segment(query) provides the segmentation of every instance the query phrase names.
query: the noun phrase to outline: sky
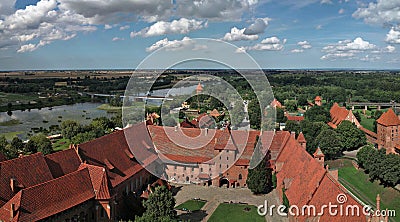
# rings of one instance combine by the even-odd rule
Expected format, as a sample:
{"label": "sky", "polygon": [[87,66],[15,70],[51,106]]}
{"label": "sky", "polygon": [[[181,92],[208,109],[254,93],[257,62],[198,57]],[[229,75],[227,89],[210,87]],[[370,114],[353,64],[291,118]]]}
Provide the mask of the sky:
{"label": "sky", "polygon": [[164,46],[173,47],[191,43],[194,38],[211,38],[226,41],[238,47],[237,53],[247,52],[262,68],[271,69],[400,69],[400,0],[380,0],[374,1],[356,0],[166,0],[3,0],[0,3],[0,70],[115,69],[135,69],[141,61],[153,52]]}

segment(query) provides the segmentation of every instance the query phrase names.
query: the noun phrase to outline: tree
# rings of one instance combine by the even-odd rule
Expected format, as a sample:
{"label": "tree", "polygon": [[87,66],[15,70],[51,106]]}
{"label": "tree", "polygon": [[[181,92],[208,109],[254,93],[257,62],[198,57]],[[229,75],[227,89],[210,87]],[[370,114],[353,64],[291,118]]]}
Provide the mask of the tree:
{"label": "tree", "polygon": [[383,160],[382,165],[383,170],[382,168],[380,179],[387,185],[393,187],[400,183],[400,158],[398,155],[392,154],[388,154]]}
{"label": "tree", "polygon": [[259,137],[257,137],[254,145],[255,147],[253,157],[252,155],[250,166],[254,166],[256,165],[255,169],[250,167],[248,170],[248,176],[246,182],[248,187],[252,192],[256,194],[267,193],[271,191],[272,189],[272,170],[268,167],[267,166],[267,160],[262,153],[261,148],[262,148],[262,144],[257,141],[259,141]]}
{"label": "tree", "polygon": [[353,113],[358,122],[361,122],[361,116],[359,112],[355,112]]}
{"label": "tree", "polygon": [[72,137],[73,137],[79,133],[81,129],[81,125],[75,121],[71,120],[66,120],[61,123],[61,131],[64,138],[68,139],[72,139]]}
{"label": "tree", "polygon": [[350,151],[355,150],[362,146],[366,144],[366,137],[364,133],[359,129],[357,127],[354,123],[352,123],[349,121],[345,120],[337,127],[336,132],[338,133],[342,146],[342,150],[345,150]]}
{"label": "tree", "polygon": [[14,149],[18,150],[22,150],[24,147],[23,141],[17,137],[14,137],[11,142],[10,144]]}
{"label": "tree", "polygon": [[136,216],[135,219],[136,222],[166,222],[175,221],[176,213],[174,210],[175,203],[175,199],[170,191],[164,186],[156,187],[154,192],[150,194],[148,200],[144,201],[143,203],[146,210],[141,217]]}
{"label": "tree", "polygon": [[318,141],[316,141],[316,137],[324,130],[329,128],[329,127],[326,123],[320,122],[312,122],[306,119],[300,122],[300,128],[304,135],[307,142],[307,151],[309,154],[313,154],[316,150],[318,146]]}
{"label": "tree", "polygon": [[356,156],[359,166],[365,169],[367,169],[366,167],[370,164],[369,159],[370,157],[374,155],[375,149],[370,145],[366,145],[363,147],[358,151]]}
{"label": "tree", "polygon": [[294,100],[286,100],[285,99],[284,104],[287,110],[293,112],[297,111],[297,102]]}
{"label": "tree", "polygon": [[281,108],[277,107],[276,110],[276,122],[279,123],[283,123],[287,121],[287,117],[284,114],[284,110]]}
{"label": "tree", "polygon": [[42,152],[45,155],[49,154],[53,151],[52,146],[50,139],[47,138],[44,134],[40,133],[40,134],[35,135],[30,138],[30,141],[32,141],[38,152]]}
{"label": "tree", "polygon": [[332,129],[325,129],[317,136],[316,141],[327,159],[332,159],[336,157],[341,154],[342,148],[341,142],[339,137],[337,133]]}
{"label": "tree", "polygon": [[260,129],[261,125],[261,116],[260,105],[257,99],[253,99],[249,101],[248,108],[248,112],[251,128],[256,129]]}
{"label": "tree", "polygon": [[308,101],[306,97],[305,96],[301,96],[299,97],[297,102],[299,106],[304,106],[308,105]]}
{"label": "tree", "polygon": [[79,133],[75,136],[71,138],[71,143],[74,144],[81,144],[91,140],[96,139],[98,134],[94,131],[86,131],[88,132],[80,133]]}
{"label": "tree", "polygon": [[301,133],[300,132],[300,126],[298,122],[291,120],[287,120],[289,121],[286,121],[285,127],[285,131],[295,132],[297,134]]}
{"label": "tree", "polygon": [[313,122],[328,122],[330,119],[330,112],[323,106],[314,106],[311,108],[304,114],[305,118]]}
{"label": "tree", "polygon": [[236,101],[236,103],[234,105],[233,109],[230,110],[231,123],[233,127],[234,126],[238,127],[243,121],[245,117],[244,108],[244,104],[241,102],[243,101]]}
{"label": "tree", "polygon": [[13,148],[8,142],[4,135],[2,136],[0,136],[0,152],[4,154],[5,155],[7,159],[12,159],[18,157],[18,150]]}

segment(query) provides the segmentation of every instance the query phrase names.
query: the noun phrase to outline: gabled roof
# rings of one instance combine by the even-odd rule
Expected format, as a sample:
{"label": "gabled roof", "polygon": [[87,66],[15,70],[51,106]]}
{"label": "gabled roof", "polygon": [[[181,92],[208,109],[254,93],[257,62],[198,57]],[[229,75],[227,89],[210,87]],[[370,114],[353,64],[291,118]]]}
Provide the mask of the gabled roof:
{"label": "gabled roof", "polygon": [[291,121],[295,121],[300,122],[304,120],[304,116],[296,116],[286,115],[287,119],[287,120]]}
{"label": "gabled roof", "polygon": [[221,115],[218,110],[214,109],[210,112],[210,116],[217,117],[219,117]]}
{"label": "gabled roof", "polygon": [[9,221],[10,215],[11,204],[14,204],[15,216],[12,221],[38,221],[64,211],[87,201],[95,197],[91,183],[88,169],[82,169],[50,181],[26,188],[20,191],[10,200],[6,204],[0,208],[0,220]]}
{"label": "gabled roof", "polygon": [[196,88],[196,91],[199,92],[200,92],[204,89],[203,88],[199,82]]}
{"label": "gabled roof", "polygon": [[337,126],[333,128],[336,128],[339,124],[346,119],[350,111],[343,107],[341,107],[337,104],[339,103],[334,103],[330,110],[331,120],[331,124],[328,123],[329,125],[333,125]]}
{"label": "gabled roof", "polygon": [[315,101],[322,101],[322,98],[320,96],[316,96],[314,100]]}
{"label": "gabled roof", "polygon": [[[142,161],[155,156],[150,154],[148,146],[153,147],[150,139],[146,137],[146,127],[144,123],[142,123],[125,129],[121,131],[117,131],[113,133],[85,143],[78,145],[79,155],[81,156],[82,160],[89,164],[106,168],[113,188],[118,185],[144,168],[139,164],[137,160],[141,160]],[[130,158],[125,152],[128,148],[135,156],[135,159]],[[135,147],[129,147],[127,140],[129,140],[131,145]],[[132,148],[138,149],[137,152],[132,152]],[[124,137],[126,133],[127,137]]]}
{"label": "gabled roof", "polygon": [[51,154],[45,156],[45,159],[48,166],[54,178],[56,178],[70,173],[77,170],[81,163],[80,158],[76,152],[76,150],[70,148],[70,149],[65,150],[61,151]]}
{"label": "gabled roof", "polygon": [[398,116],[396,115],[392,109],[389,109],[387,112],[383,113],[379,119],[378,118],[377,123],[386,126],[395,126],[400,125],[400,120]]}
{"label": "gabled roof", "polygon": [[274,99],[271,103],[270,105],[274,108],[279,107],[277,108],[282,108],[282,104],[275,98]]}
{"label": "gabled roof", "polygon": [[91,165],[83,163],[79,168],[79,169],[83,169],[88,168],[90,177],[94,191],[97,200],[107,200],[111,198],[109,187],[109,182],[105,168]]}
{"label": "gabled roof", "polygon": [[12,198],[16,193],[12,191],[10,184],[11,179],[14,179],[15,183],[20,188],[24,188],[31,187],[38,184],[46,182],[53,179],[53,177],[48,166],[47,165],[45,159],[41,153],[37,153],[6,161],[0,162],[0,206],[1,206]]}
{"label": "gabled roof", "polygon": [[324,157],[325,156],[321,150],[319,146],[314,153],[313,156],[316,157]]}
{"label": "gabled roof", "polygon": [[305,143],[306,141],[306,140],[303,133],[301,131],[297,138],[297,141],[300,143]]}

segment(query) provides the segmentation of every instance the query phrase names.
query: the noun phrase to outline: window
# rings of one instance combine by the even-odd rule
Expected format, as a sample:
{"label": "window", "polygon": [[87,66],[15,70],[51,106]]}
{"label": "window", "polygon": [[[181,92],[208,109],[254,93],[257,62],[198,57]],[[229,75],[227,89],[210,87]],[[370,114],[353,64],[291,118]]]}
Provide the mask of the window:
{"label": "window", "polygon": [[226,159],[229,160],[229,157],[227,155]]}
{"label": "window", "polygon": [[176,164],[174,167],[175,171],[177,168]]}
{"label": "window", "polygon": [[229,168],[229,165],[227,163],[227,168]]}
{"label": "window", "polygon": [[238,180],[242,180],[242,174],[239,174],[238,179]]}
{"label": "window", "polygon": [[200,171],[203,172],[203,168],[200,168]]}
{"label": "window", "polygon": [[186,171],[186,166],[184,166],[184,170]]}
{"label": "window", "polygon": [[192,166],[191,171],[194,171],[194,167],[193,168]]}

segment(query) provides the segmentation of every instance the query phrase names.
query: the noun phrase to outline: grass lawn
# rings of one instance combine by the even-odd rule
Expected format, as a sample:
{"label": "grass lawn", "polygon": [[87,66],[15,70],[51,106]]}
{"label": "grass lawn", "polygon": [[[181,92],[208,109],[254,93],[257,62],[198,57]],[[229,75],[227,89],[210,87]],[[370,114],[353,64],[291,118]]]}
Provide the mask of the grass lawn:
{"label": "grass lawn", "polygon": [[25,133],[21,131],[16,131],[18,132],[9,132],[0,134],[2,136],[4,135],[5,136],[7,140],[11,141],[13,138],[18,136],[19,135]]}
{"label": "grass lawn", "polygon": [[67,139],[61,138],[63,139],[60,139],[56,141],[52,144],[53,146],[53,150],[56,151],[64,150],[69,148],[70,143],[71,142]]}
{"label": "grass lawn", "polygon": [[[258,215],[257,210],[258,209],[254,206],[241,204],[235,204],[221,203],[214,212],[211,216],[208,221],[213,222],[221,222],[219,221],[226,222],[239,222],[243,221],[260,222],[265,222],[265,218],[262,216]],[[245,208],[249,209],[249,211],[246,211]]]}
{"label": "grass lawn", "polygon": [[187,209],[191,211],[194,211],[199,210],[205,205],[206,201],[198,200],[189,200],[185,202],[176,207],[176,209],[183,209],[183,208]]}
{"label": "grass lawn", "polygon": [[368,118],[363,115],[361,115],[361,120],[360,124],[365,128],[373,132],[374,132],[374,128],[373,124],[375,120],[376,119],[371,118],[371,119]]}
{"label": "grass lawn", "polygon": [[385,209],[396,210],[396,216],[395,221],[400,221],[400,215],[398,215],[400,211],[400,192],[392,188],[381,186],[378,181],[370,182],[369,180],[369,176],[361,170],[357,170],[351,165],[351,160],[341,159],[328,163],[331,168],[339,168],[339,177],[346,182],[340,182],[355,195],[361,200],[365,203],[375,206],[376,202],[376,195],[380,193],[381,199],[381,209]]}
{"label": "grass lawn", "polygon": [[103,104],[99,106],[98,105],[97,109],[104,110],[108,112],[120,112],[122,109],[122,107],[114,106],[112,106],[108,104]]}
{"label": "grass lawn", "polygon": [[33,94],[17,94],[0,92],[0,105],[7,105],[7,103],[12,102],[10,103],[15,103],[15,101],[18,101],[26,103],[29,101],[33,100],[38,98],[38,96]]}

